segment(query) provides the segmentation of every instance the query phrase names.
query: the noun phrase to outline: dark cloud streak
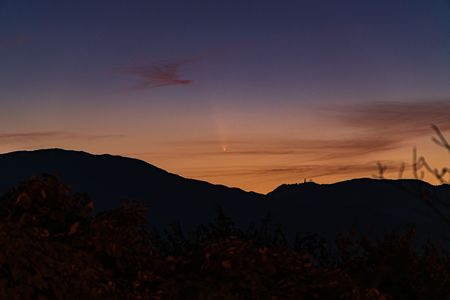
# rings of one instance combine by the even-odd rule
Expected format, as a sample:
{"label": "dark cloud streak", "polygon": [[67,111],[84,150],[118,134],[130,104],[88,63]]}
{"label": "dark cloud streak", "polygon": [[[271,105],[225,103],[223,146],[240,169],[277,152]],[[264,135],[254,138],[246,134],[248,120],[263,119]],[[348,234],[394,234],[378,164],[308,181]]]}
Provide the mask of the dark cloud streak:
{"label": "dark cloud streak", "polygon": [[431,128],[431,124],[435,124],[443,131],[450,130],[450,100],[426,100],[411,102],[392,102],[382,101],[363,104],[336,106],[330,108],[333,118],[350,127],[363,130],[367,136],[385,136],[391,139],[400,141],[408,139],[415,138],[432,133]]}
{"label": "dark cloud streak", "polygon": [[162,62],[151,65],[126,68],[121,72],[137,77],[142,82],[130,88],[133,90],[141,90],[172,85],[188,85],[192,83],[192,80],[182,79],[179,73],[180,67],[187,64],[194,63],[203,59],[206,55],[198,55],[170,62]]}
{"label": "dark cloud streak", "polygon": [[[180,142],[174,143],[174,150],[183,149],[182,153],[190,153],[190,155],[247,155],[251,156],[288,155],[313,155],[320,159],[350,158],[352,157],[366,155],[371,153],[396,149],[401,144],[397,140],[387,137],[376,137],[364,136],[366,137],[328,140],[322,139],[283,139],[268,141],[249,141],[245,142],[239,141],[227,141],[227,151],[225,152],[218,146],[218,142],[213,140],[209,141],[202,141],[199,143],[188,142],[184,143]],[[199,145],[206,148],[217,148],[217,151],[199,151],[197,147]],[[140,153],[134,155],[149,155],[158,153]]]}
{"label": "dark cloud streak", "polygon": [[131,90],[144,90],[144,89],[161,87],[171,85],[187,85],[192,83],[192,81],[185,79],[181,79],[178,73],[178,70],[182,63],[171,63],[169,64],[159,65],[155,66],[135,68],[128,70],[128,73],[135,75],[141,79],[141,83],[132,87]]}
{"label": "dark cloud streak", "polygon": [[41,132],[27,132],[5,133],[0,133],[0,144],[5,143],[22,143],[32,141],[52,140],[71,139],[79,139],[92,140],[110,138],[118,138],[123,136],[121,135],[94,135],[68,132],[58,131],[43,131]]}
{"label": "dark cloud streak", "polygon": [[199,54],[176,60],[168,61],[161,61],[156,63],[133,67],[123,68],[120,73],[131,75],[138,78],[141,82],[130,89],[134,90],[142,90],[167,86],[174,85],[188,85],[192,83],[192,80],[186,79],[182,79],[179,71],[182,66],[198,62],[214,55],[224,54],[235,49],[248,48],[245,46],[236,44],[225,47],[210,50]]}
{"label": "dark cloud streak", "polygon": [[[208,178],[232,176],[245,176],[249,177],[254,176],[260,178],[261,176],[270,178],[277,177],[292,179],[296,178],[299,180],[306,178],[310,179],[337,175],[341,176],[346,175],[352,176],[353,175],[367,174],[366,177],[372,177],[376,175],[378,170],[377,167],[376,162],[370,162],[366,163],[353,163],[331,164],[307,164],[292,166],[275,165],[271,167],[237,168],[228,170],[226,169],[203,168],[195,169],[196,168],[184,170],[187,172],[199,176]],[[401,162],[390,161],[382,163],[388,167],[386,172],[389,174],[393,174],[397,175],[402,165]],[[411,167],[407,165],[407,170],[411,169]]]}

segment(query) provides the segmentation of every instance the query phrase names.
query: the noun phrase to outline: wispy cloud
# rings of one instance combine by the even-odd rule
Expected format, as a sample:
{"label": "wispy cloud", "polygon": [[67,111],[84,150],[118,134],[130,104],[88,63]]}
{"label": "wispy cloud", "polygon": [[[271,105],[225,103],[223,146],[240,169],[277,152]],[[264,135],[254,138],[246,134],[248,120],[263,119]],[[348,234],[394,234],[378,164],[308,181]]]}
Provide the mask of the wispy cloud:
{"label": "wispy cloud", "polygon": [[442,100],[425,99],[420,101],[400,102],[390,102],[384,101],[365,103],[353,105],[346,105],[329,107],[332,117],[340,121],[343,125],[362,130],[366,136],[380,136],[387,139],[401,141],[426,135],[432,135],[431,124],[436,124],[443,131],[450,130],[450,99]]}
{"label": "wispy cloud", "polygon": [[400,146],[400,142],[390,137],[369,136],[351,137],[340,139],[306,139],[298,138],[284,139],[250,140],[243,142],[239,140],[234,141],[230,139],[227,143],[227,148],[226,152],[218,146],[216,140],[194,142],[190,141],[173,143],[168,144],[172,146],[171,151],[167,151],[163,153],[152,152],[144,153],[130,153],[130,155],[147,156],[155,155],[153,156],[163,155],[176,157],[178,152],[180,157],[184,157],[188,152],[190,157],[199,156],[247,156],[251,157],[260,156],[303,156],[303,160],[307,158],[315,160],[329,160],[341,158],[355,158],[373,153],[395,149]]}
{"label": "wispy cloud", "polygon": [[367,136],[363,137],[359,137],[338,139],[315,139],[317,140],[309,139],[301,139],[285,144],[292,149],[296,148],[298,152],[302,152],[313,153],[319,160],[327,159],[344,158],[348,158],[367,155],[373,153],[395,149],[398,145],[398,141],[389,138],[381,137],[372,137]]}
{"label": "wispy cloud", "polygon": [[[378,169],[375,160],[370,162],[354,163],[350,162],[337,164],[338,163],[323,164],[319,163],[315,164],[284,165],[258,166],[243,168],[220,168],[216,167],[196,168],[183,169],[182,172],[191,176],[214,180],[217,178],[255,178],[259,183],[268,182],[299,182],[305,179],[321,179],[326,177],[341,178],[368,177],[374,177],[378,176]],[[388,167],[385,174],[392,178],[398,178],[399,172],[402,166],[402,162],[392,161],[382,161],[383,165]],[[411,169],[410,165],[405,165],[405,170]]]}
{"label": "wispy cloud", "polygon": [[201,152],[201,155],[246,155],[250,156],[261,155],[312,155],[318,160],[325,160],[359,158],[376,153],[398,149],[421,137],[434,135],[430,124],[435,124],[443,131],[450,130],[450,99],[426,99],[419,101],[379,101],[366,103],[326,106],[321,109],[325,114],[324,127],[328,123],[337,128],[352,128],[352,134],[329,139],[305,139],[300,136],[295,138],[285,139],[251,140],[227,140],[227,153],[223,153],[217,145],[217,141],[189,141],[174,143],[174,149],[182,148],[187,151],[191,148],[200,153],[198,149],[218,149]]}
{"label": "wispy cloud", "polygon": [[[274,141],[276,145],[266,145],[273,150],[264,150],[265,147],[257,147],[253,150],[241,151],[237,151],[237,154],[246,154],[253,155],[257,154],[264,155],[273,154],[286,155],[290,155],[294,154],[299,155],[308,155],[316,158],[317,160],[351,158],[363,156],[373,153],[391,150],[396,148],[400,145],[398,141],[389,137],[380,137],[376,136],[372,137],[368,136],[363,137],[335,139],[287,139]],[[231,155],[232,151],[229,152]]]}
{"label": "wispy cloud", "polygon": [[31,132],[9,133],[0,133],[0,141],[14,141],[18,140],[37,139],[44,139],[58,137],[62,135],[63,135],[63,132],[50,131],[48,132]]}
{"label": "wispy cloud", "polygon": [[166,86],[173,85],[187,85],[192,83],[192,80],[186,79],[182,79],[180,73],[180,68],[185,65],[196,62],[204,58],[206,55],[199,55],[168,62],[162,62],[150,65],[126,68],[121,71],[125,74],[128,74],[138,78],[141,82],[131,88],[134,90],[141,90]]}
{"label": "wispy cloud", "polygon": [[154,88],[171,85],[185,85],[193,83],[191,80],[181,79],[179,73],[179,69],[182,63],[177,62],[175,63],[164,64],[146,67],[140,67],[129,69],[128,72],[140,78],[141,82],[137,85],[133,86],[132,89],[137,90],[147,89],[150,88]]}
{"label": "wispy cloud", "polygon": [[122,137],[122,135],[115,134],[105,135],[99,135],[78,133],[58,131],[43,131],[39,132],[18,132],[0,133],[0,144],[11,143],[23,143],[41,141],[55,140],[74,139],[80,139],[89,140],[111,138],[115,138]]}
{"label": "wispy cloud", "polygon": [[[332,164],[307,164],[290,167],[286,167],[270,168],[261,170],[261,173],[266,175],[283,174],[290,176],[303,176],[306,178],[319,178],[327,176],[333,176],[338,175],[342,176],[349,175],[347,176],[366,174],[366,177],[376,176],[378,171],[376,162],[370,162],[366,163],[354,163]],[[397,173],[401,166],[402,162],[384,161],[382,165],[387,166],[387,172],[390,173],[392,172]]]}
{"label": "wispy cloud", "polygon": [[284,155],[295,154],[295,151],[285,150],[276,150],[278,149],[270,150],[227,150],[226,152],[218,148],[218,151],[199,151],[194,149],[190,150],[177,151],[176,149],[171,151],[149,152],[138,152],[122,153],[122,155],[129,156],[170,156],[172,157],[178,155],[181,157],[186,157],[186,153],[188,153],[189,157],[193,157],[218,156],[247,156],[245,155],[254,156],[279,155]]}
{"label": "wispy cloud", "polygon": [[241,49],[245,46],[236,44],[214,49],[211,49],[202,53],[185,57],[185,58],[161,61],[153,63],[124,68],[119,71],[123,74],[127,74],[136,77],[140,82],[131,88],[134,90],[142,90],[173,85],[190,85],[193,81],[189,79],[184,79],[180,74],[180,69],[186,65],[198,62],[212,56],[217,55],[224,54],[236,49]]}

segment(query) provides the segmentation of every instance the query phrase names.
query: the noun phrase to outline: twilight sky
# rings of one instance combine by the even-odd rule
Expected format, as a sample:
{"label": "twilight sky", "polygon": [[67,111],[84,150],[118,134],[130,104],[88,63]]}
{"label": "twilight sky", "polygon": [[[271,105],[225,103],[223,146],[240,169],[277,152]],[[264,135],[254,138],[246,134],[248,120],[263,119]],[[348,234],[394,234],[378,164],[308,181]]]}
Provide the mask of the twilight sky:
{"label": "twilight sky", "polygon": [[413,146],[438,167],[448,164],[450,155],[429,140],[433,133],[429,125],[434,122],[450,138],[450,0],[328,0],[256,1],[82,0],[0,0],[0,152],[54,147],[123,155],[138,158],[179,175],[266,193],[282,183],[302,182],[305,178],[324,183],[357,177],[371,177],[377,173],[376,161],[388,164],[387,177],[395,178],[403,161],[408,165],[403,177],[411,177],[409,167]]}

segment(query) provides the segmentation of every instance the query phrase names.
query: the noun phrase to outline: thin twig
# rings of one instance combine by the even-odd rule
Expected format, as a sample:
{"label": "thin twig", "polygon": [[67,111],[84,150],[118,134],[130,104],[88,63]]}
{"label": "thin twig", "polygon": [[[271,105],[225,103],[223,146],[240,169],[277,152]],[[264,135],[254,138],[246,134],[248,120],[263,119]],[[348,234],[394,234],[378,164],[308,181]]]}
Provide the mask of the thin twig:
{"label": "thin twig", "polygon": [[432,137],[432,141],[438,145],[444,148],[448,151],[450,152],[450,145],[438,127],[434,124],[431,124],[432,128],[435,132],[437,135],[437,139],[436,137]]}

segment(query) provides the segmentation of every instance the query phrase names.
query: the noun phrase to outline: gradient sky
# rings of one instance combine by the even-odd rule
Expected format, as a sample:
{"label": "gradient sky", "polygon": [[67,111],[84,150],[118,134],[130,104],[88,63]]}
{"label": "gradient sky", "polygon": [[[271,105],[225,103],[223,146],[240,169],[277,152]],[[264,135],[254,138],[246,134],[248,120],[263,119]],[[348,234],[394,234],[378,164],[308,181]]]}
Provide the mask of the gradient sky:
{"label": "gradient sky", "polygon": [[0,0],[0,152],[55,147],[135,157],[180,175],[266,193],[282,183],[302,182],[305,178],[324,183],[357,177],[371,177],[377,173],[376,161],[388,164],[387,177],[395,178],[402,162],[408,163],[404,178],[412,175],[408,168],[414,146],[434,164],[441,167],[448,163],[450,155],[429,140],[433,133],[429,125],[434,122],[450,137],[450,4],[448,0],[254,1],[178,1],[22,0]]}

